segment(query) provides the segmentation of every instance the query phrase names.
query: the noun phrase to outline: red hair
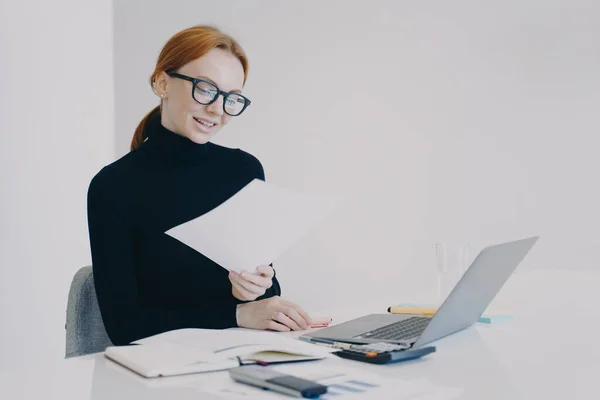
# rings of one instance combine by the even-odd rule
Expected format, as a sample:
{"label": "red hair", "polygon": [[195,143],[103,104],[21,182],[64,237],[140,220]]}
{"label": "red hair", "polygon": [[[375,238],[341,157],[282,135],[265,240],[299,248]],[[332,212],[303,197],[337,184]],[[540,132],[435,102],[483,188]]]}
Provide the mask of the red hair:
{"label": "red hair", "polygon": [[[201,57],[214,48],[219,48],[230,52],[239,59],[243,67],[244,73],[244,83],[246,82],[248,71],[248,60],[244,51],[238,43],[233,38],[214,27],[210,26],[195,26],[179,32],[170,38],[163,48],[158,58],[155,69],[149,80],[151,87],[154,87],[154,81],[160,73],[168,71],[175,71],[188,63]],[[147,132],[146,127],[150,119],[160,115],[160,105],[150,111],[142,120],[136,129],[131,142],[130,150],[133,150],[142,144],[147,137]]]}

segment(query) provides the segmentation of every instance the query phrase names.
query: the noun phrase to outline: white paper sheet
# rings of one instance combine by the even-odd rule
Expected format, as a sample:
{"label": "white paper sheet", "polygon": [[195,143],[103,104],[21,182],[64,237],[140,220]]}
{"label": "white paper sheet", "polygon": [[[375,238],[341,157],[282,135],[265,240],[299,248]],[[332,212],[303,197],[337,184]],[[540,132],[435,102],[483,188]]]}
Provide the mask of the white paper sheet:
{"label": "white paper sheet", "polygon": [[339,196],[302,193],[283,188],[255,179],[229,199],[208,213],[171,229],[166,233],[194,249],[228,270],[254,272],[257,266],[270,264],[297,242],[305,236],[335,208],[342,201]]}
{"label": "white paper sheet", "polygon": [[[397,377],[393,379],[380,376],[365,369],[323,365],[322,363],[297,363],[271,367],[277,371],[315,381],[328,386],[328,393],[318,398],[323,399],[361,399],[370,400],[375,399],[398,400],[453,400],[459,398],[463,391],[462,389],[443,386],[438,385],[425,379],[404,379]],[[277,392],[265,391],[255,387],[232,381],[226,374],[219,374],[208,384],[204,383],[201,387],[197,387],[200,391],[232,399],[261,400],[280,398],[285,397]]]}

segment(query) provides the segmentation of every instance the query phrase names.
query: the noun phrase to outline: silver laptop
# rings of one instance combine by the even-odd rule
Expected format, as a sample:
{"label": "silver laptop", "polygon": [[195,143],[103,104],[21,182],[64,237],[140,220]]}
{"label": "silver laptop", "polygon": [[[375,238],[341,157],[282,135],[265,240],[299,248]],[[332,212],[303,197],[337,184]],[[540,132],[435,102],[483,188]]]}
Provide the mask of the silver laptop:
{"label": "silver laptop", "polygon": [[392,314],[371,314],[337,325],[303,335],[299,338],[305,341],[327,343],[336,342],[357,343],[361,344],[383,342],[401,344],[407,347],[418,347],[469,327],[476,322],[505,283],[539,238],[537,236],[520,240],[486,247],[478,255],[440,307],[433,317]]}

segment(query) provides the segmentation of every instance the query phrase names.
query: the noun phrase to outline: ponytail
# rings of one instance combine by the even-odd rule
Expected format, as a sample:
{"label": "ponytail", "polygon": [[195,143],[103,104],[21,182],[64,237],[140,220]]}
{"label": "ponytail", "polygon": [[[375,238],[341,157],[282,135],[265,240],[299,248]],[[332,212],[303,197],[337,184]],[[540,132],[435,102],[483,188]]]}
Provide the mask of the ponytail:
{"label": "ponytail", "polygon": [[147,128],[150,121],[156,117],[160,117],[160,106],[157,106],[148,113],[141,121],[136,129],[131,142],[130,146],[130,150],[132,151],[141,145],[145,141],[148,136],[148,130]]}

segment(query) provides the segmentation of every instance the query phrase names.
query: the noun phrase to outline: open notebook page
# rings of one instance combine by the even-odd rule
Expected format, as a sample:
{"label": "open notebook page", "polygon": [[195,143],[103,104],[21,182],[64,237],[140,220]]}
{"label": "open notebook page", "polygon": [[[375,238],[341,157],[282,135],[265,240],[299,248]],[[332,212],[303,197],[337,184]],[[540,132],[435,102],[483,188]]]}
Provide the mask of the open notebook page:
{"label": "open notebook page", "polygon": [[[206,361],[214,361],[237,357],[247,356],[259,352],[275,352],[286,353],[294,355],[316,357],[321,358],[326,357],[336,350],[327,347],[319,346],[276,334],[268,331],[228,330],[198,329],[191,328],[171,331],[139,340],[133,343],[149,346],[160,344],[168,344],[187,347],[197,352],[197,356],[201,356]],[[273,360],[273,353],[269,357]]]}

